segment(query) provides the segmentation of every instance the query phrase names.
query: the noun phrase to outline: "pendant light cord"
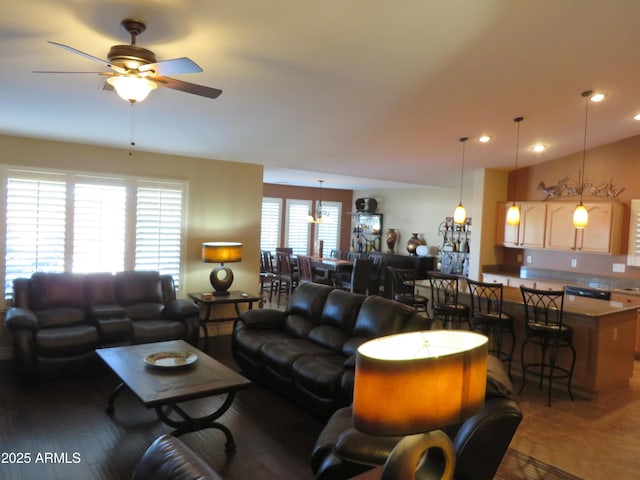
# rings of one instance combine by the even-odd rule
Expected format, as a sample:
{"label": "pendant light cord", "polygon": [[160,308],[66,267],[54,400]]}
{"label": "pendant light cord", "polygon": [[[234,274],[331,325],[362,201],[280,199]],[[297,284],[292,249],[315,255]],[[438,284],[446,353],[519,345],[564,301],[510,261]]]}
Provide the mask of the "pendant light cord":
{"label": "pendant light cord", "polygon": [[587,139],[588,116],[589,98],[593,92],[589,90],[582,93],[582,95],[585,99],[585,109],[584,130],[583,147],[582,164],[582,168],[579,175],[580,189],[580,203],[582,204],[583,197],[584,183],[584,174],[586,154]]}
{"label": "pendant light cord", "polygon": [[461,168],[460,189],[460,193],[459,204],[462,204],[463,182],[464,169],[465,157],[465,144],[468,139],[468,137],[463,137],[458,140],[463,143],[462,144],[462,163]]}
{"label": "pendant light cord", "polygon": [[133,156],[133,150],[135,146],[135,108],[134,110],[135,101],[130,101],[131,108],[130,113],[130,143],[129,156]]}

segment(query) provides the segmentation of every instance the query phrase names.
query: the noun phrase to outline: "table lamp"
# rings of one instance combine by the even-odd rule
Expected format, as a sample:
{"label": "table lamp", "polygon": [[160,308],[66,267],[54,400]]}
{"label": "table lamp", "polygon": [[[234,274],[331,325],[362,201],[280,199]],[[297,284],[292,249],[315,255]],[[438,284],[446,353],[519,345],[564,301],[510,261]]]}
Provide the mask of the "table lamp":
{"label": "table lamp", "polygon": [[217,296],[228,295],[228,291],[233,281],[233,274],[232,270],[224,265],[225,263],[238,262],[242,260],[242,243],[234,242],[206,242],[202,244],[202,261],[206,263],[220,263],[220,266],[214,268],[210,274],[210,282],[214,290],[213,294]]}
{"label": "table lamp", "polygon": [[[406,333],[377,338],[364,343],[357,349],[353,407],[353,421],[355,428],[365,433],[375,435],[405,436],[395,447],[386,461],[381,478],[385,480],[400,480],[422,478],[451,480],[455,470],[455,451],[450,438],[438,428],[459,423],[483,409],[486,389],[488,344],[487,336],[465,331],[435,330]],[[431,449],[435,450],[435,455],[429,454]]]}

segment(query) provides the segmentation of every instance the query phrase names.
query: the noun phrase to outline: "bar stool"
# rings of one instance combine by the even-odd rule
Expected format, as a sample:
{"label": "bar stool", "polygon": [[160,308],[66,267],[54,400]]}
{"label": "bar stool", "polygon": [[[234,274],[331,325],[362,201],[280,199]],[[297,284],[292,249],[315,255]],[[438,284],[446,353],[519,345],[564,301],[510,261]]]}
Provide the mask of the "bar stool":
{"label": "bar stool", "polygon": [[[515,343],[514,321],[512,316],[502,311],[503,283],[486,283],[467,279],[471,300],[472,329],[489,337],[489,352],[507,363],[507,373],[511,379],[511,366]],[[505,348],[504,344],[504,338],[507,334],[511,340]]]}
{"label": "bar stool", "polygon": [[[519,393],[523,391],[526,381],[526,372],[540,378],[540,388],[542,388],[543,380],[548,379],[548,406],[551,406],[551,390],[553,380],[566,378],[568,392],[572,402],[574,398],[571,389],[571,384],[576,358],[576,353],[573,343],[573,328],[563,324],[563,312],[564,290],[555,291],[551,290],[539,290],[520,286],[525,310],[525,329],[526,337],[521,347],[522,383]],[[540,348],[539,361],[525,363],[525,349],[530,342]],[[568,348],[572,356],[570,368],[557,365],[559,349]]]}
{"label": "bar stool", "polygon": [[422,295],[416,294],[415,280],[416,274],[415,269],[405,269],[388,266],[387,269],[391,276],[392,294],[392,299],[401,303],[407,304],[417,311],[427,312],[429,299]]}
{"label": "bar stool", "polygon": [[426,273],[430,283],[431,290],[432,312],[434,319],[440,319],[444,328],[455,328],[464,323],[469,330],[472,328],[469,320],[470,306],[458,302],[459,283],[458,276],[431,271]]}

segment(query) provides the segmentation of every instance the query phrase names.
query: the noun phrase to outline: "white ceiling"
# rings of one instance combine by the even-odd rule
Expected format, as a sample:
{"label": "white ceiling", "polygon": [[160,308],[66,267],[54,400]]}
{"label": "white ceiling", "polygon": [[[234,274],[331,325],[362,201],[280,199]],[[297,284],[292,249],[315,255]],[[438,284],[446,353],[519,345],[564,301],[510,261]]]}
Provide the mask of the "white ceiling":
{"label": "white ceiling", "polygon": [[[0,24],[0,133],[127,148],[130,136],[130,108],[122,99],[101,89],[103,79],[97,75],[33,74],[33,70],[98,71],[101,65],[46,43],[50,39],[105,59],[111,45],[129,43],[128,35],[118,25],[126,16],[144,20],[149,25],[136,43],[155,52],[159,60],[188,56],[204,69],[204,73],[176,76],[182,80],[223,89],[223,95],[213,100],[160,87],[135,108],[135,139],[138,150],[265,164],[265,182],[316,186],[324,178],[326,187],[356,189],[432,185],[457,186],[462,155],[458,137],[468,136],[464,171],[485,167],[512,168],[514,163],[516,116],[522,116],[519,166],[539,162],[582,150],[584,102],[579,93],[588,89],[605,91],[608,99],[589,108],[589,147],[640,134],[640,123],[630,119],[640,108],[640,0],[339,0],[311,1],[289,0],[106,0],[34,0],[3,2]],[[534,154],[527,149],[536,141],[550,146],[544,154]],[[478,144],[477,137],[484,133],[494,136],[490,144]]]}

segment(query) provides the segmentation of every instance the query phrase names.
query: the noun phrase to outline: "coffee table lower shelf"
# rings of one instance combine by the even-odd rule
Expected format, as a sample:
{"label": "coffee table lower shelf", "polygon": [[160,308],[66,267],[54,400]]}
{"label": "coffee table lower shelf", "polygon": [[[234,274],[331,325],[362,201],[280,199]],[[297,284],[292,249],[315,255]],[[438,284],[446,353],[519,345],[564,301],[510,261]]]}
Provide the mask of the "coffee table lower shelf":
{"label": "coffee table lower shelf", "polygon": [[[236,445],[232,434],[229,428],[217,421],[230,407],[235,397],[235,392],[250,386],[250,381],[184,341],[183,340],[98,349],[97,353],[121,380],[109,397],[105,409],[110,416],[115,413],[115,400],[125,388],[131,391],[146,408],[153,408],[161,421],[175,430],[171,433],[176,436],[199,430],[211,428],[221,430],[226,437],[225,449],[228,453],[235,451]],[[158,352],[188,352],[196,355],[198,359],[193,365],[177,368],[155,368],[144,364],[145,356]],[[226,395],[225,399],[213,412],[200,416],[192,416],[178,404],[186,401],[217,395]]]}

